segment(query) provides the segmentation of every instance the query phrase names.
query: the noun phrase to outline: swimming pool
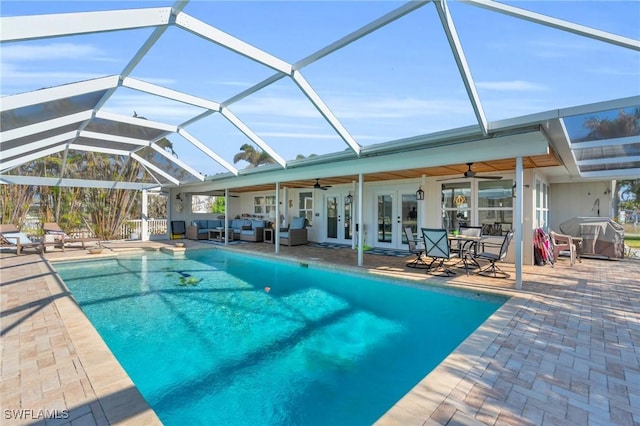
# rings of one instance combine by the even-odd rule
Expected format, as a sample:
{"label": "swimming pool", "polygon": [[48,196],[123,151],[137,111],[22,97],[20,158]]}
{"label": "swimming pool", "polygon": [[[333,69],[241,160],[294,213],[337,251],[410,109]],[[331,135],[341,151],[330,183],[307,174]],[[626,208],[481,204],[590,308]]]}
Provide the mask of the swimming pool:
{"label": "swimming pool", "polygon": [[389,281],[264,259],[221,250],[191,251],[182,259],[158,253],[98,261],[54,264],[78,303],[151,406],[166,425],[199,424],[372,424],[427,374],[503,303],[506,299],[472,293],[429,290],[407,285],[394,285]]}

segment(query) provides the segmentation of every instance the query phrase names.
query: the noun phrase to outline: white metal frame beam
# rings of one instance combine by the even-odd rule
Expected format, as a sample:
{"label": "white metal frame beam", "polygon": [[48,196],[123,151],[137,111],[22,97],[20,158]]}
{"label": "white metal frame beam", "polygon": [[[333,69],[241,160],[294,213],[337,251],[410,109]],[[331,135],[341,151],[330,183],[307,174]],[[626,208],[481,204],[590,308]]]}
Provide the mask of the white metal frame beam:
{"label": "white metal frame beam", "polygon": [[168,25],[172,9],[166,8],[154,8],[89,12],[66,13],[7,17],[0,18],[0,43],[9,42],[92,33],[133,29]]}
{"label": "white metal frame beam", "polygon": [[601,41],[637,51],[640,51],[640,40],[633,39],[621,36],[563,20],[551,17],[491,0],[460,0],[458,1],[476,6],[539,24]]}
{"label": "white metal frame beam", "polygon": [[318,95],[307,81],[298,70],[295,70],[291,76],[293,80],[318,111],[343,140],[347,143],[356,154],[359,155],[361,151],[361,146],[357,143]]}
{"label": "white metal frame beam", "polygon": [[124,189],[129,190],[152,189],[156,189],[160,186],[156,183],[126,182],[119,182],[96,180],[44,177],[26,176],[0,175],[0,184],[13,184],[68,187],[103,188],[106,189]]}
{"label": "white metal frame beam", "polygon": [[[77,133],[76,131],[71,131],[62,134],[43,139],[9,149],[2,150],[2,159],[12,158],[23,153],[45,148],[68,141],[76,137]],[[4,169],[4,161],[0,160],[0,169]]]}
{"label": "white metal frame beam", "polygon": [[453,55],[460,73],[475,115],[484,135],[488,135],[488,126],[486,117],[469,67],[467,62],[448,7],[446,0],[434,0],[435,5],[441,22],[450,46]]}
{"label": "white metal frame beam", "polygon": [[200,150],[219,164],[235,175],[238,175],[238,170],[232,165],[225,160],[212,150],[205,145],[183,128],[179,128],[177,133],[191,143]]}
{"label": "white metal frame beam", "polygon": [[176,15],[175,25],[185,30],[248,58],[284,74],[290,75],[292,71],[292,66],[286,62],[235,37],[205,23],[183,12],[181,12]]}

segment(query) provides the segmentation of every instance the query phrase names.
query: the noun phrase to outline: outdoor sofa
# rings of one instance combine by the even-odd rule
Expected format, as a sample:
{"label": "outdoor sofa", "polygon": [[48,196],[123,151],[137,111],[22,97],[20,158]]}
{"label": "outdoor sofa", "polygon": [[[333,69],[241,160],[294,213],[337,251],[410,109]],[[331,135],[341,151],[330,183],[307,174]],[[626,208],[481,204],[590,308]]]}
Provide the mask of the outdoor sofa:
{"label": "outdoor sofa", "polygon": [[[229,229],[233,231],[233,239],[236,240],[259,242],[263,241],[263,231],[266,225],[265,220],[249,219],[233,219],[229,221]],[[194,240],[202,240],[209,239],[209,230],[223,229],[225,225],[224,220],[219,219],[217,220],[195,220],[187,227],[186,238]]]}

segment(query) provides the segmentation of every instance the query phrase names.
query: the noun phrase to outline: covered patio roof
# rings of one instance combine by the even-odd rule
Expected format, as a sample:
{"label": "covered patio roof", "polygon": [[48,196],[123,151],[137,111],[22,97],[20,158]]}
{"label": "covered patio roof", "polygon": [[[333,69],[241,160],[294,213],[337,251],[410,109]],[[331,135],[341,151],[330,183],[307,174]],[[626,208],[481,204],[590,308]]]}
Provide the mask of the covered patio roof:
{"label": "covered patio roof", "polygon": [[[3,72],[0,125],[1,135],[0,183],[9,184],[111,187],[138,189],[180,186],[211,180],[213,189],[257,190],[271,187],[274,181],[286,181],[289,187],[310,187],[318,177],[327,185],[353,181],[362,172],[369,181],[463,173],[471,161],[478,173],[515,169],[515,156],[524,156],[524,167],[555,167],[548,172],[556,180],[635,178],[640,175],[640,135],[636,130],[613,137],[586,135],[584,125],[587,120],[613,120],[621,111],[631,116],[640,106],[640,83],[637,78],[640,55],[640,40],[502,3],[485,0],[454,2],[439,0],[367,5],[368,20],[357,26],[356,21],[337,29],[329,26],[338,37],[290,61],[220,28],[210,14],[224,8],[220,3],[177,1],[172,6],[9,16],[1,16],[2,68],[9,68],[14,49],[40,49],[53,39],[69,38],[73,44],[90,37],[108,37],[114,33],[126,33],[132,47],[120,70],[93,78],[14,94],[4,93],[10,85]],[[345,66],[344,49],[358,61],[354,49],[363,45],[360,41],[376,37],[398,23],[416,18],[437,25],[432,28],[442,39],[439,45],[422,34],[404,33],[403,37],[421,37],[422,45],[442,49],[442,59],[449,62],[457,84],[450,91],[459,90],[467,108],[466,125],[395,138],[391,135],[358,137],[360,124],[324,98],[339,100],[318,76],[318,69],[332,76],[332,70],[316,66],[336,55],[339,64]],[[515,118],[496,113],[492,121],[484,110],[500,100],[482,101],[479,88],[489,86],[475,79],[464,36],[474,32],[474,18],[488,13],[517,25],[535,25],[604,48],[606,54],[619,53],[633,75],[626,77],[618,99],[532,112]],[[286,79],[304,103],[299,106],[313,112],[327,130],[322,136],[295,133],[294,144],[301,154],[293,158],[290,139],[283,142],[277,135],[288,132],[284,127],[273,133],[250,113],[260,105],[272,115],[277,105],[264,103]],[[184,75],[163,74],[162,68],[155,68],[151,78],[148,63],[159,56],[179,60],[180,53],[166,49],[174,42],[196,45],[204,58],[212,47],[221,48],[231,65],[213,58],[200,64],[183,63]],[[235,71],[233,63],[239,59],[260,70],[244,80],[253,82],[222,98],[207,86],[221,67]],[[87,163],[93,154],[118,164],[137,161],[144,171],[133,178],[86,176],[84,167],[70,167],[74,163]],[[272,164],[246,169],[238,168],[228,147],[242,141],[270,156]],[[169,101],[173,116],[131,110],[131,115],[122,114],[113,102],[132,99],[133,93],[148,96],[151,104]],[[174,80],[191,80],[190,66],[205,68],[198,76],[200,91],[182,89]],[[420,106],[438,119],[452,113],[449,108],[435,104]],[[61,165],[53,171],[30,165],[54,155]],[[299,117],[291,112],[280,117],[293,126],[307,126],[293,122]],[[416,82],[429,86],[432,75],[426,74]],[[400,45],[408,40],[399,37],[391,42]],[[247,9],[239,6],[237,20]],[[571,65],[560,70],[572,74]],[[316,79],[322,90],[313,87]],[[69,60],[67,71],[75,65]],[[411,123],[421,122],[419,115]],[[420,126],[408,131],[420,132]]]}

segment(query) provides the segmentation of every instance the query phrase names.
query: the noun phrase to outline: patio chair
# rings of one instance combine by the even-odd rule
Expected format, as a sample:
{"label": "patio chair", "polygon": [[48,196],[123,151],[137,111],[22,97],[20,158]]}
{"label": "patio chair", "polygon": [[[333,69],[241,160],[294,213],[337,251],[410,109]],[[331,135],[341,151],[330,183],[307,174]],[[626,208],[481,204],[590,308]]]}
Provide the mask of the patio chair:
{"label": "patio chair", "polygon": [[[497,252],[489,251],[484,251],[476,254],[472,257],[477,260],[485,260],[490,263],[485,268],[478,271],[478,275],[488,275],[492,274],[496,278],[499,272],[502,278],[506,278],[510,276],[495,264],[506,257],[510,243],[513,238],[514,232],[510,230],[504,237],[502,242],[499,246],[499,250]],[[493,246],[494,248],[496,245],[489,243],[482,243],[483,250],[489,249]]]}
{"label": "patio chair", "polygon": [[553,250],[553,259],[557,261],[560,251],[568,251],[570,259],[570,265],[573,266],[576,260],[576,246],[572,241],[572,237],[568,235],[560,234],[551,231],[550,233]]}
{"label": "patio chair", "polygon": [[280,235],[279,241],[281,245],[293,246],[307,244],[308,242],[307,230],[305,226],[306,218],[302,217],[293,217],[290,225],[287,229],[281,230]]}
{"label": "patio chair", "polygon": [[413,231],[411,227],[405,227],[404,229],[407,240],[410,253],[415,254],[417,258],[413,260],[413,262],[406,264],[407,267],[416,268],[427,268],[428,264],[423,260],[422,255],[424,253],[424,249],[417,247],[417,243],[413,235]]}
{"label": "patio chair", "polygon": [[34,242],[25,234],[21,232],[14,224],[0,224],[0,238],[2,245],[16,248],[16,255],[20,255],[23,249],[29,248],[33,248],[42,253],[44,247],[43,242]]}
{"label": "patio chair", "polygon": [[451,254],[446,229],[439,229],[421,228],[425,249],[425,256],[430,257],[431,261],[427,268],[427,273],[440,269],[448,276],[455,275],[455,272],[446,266],[444,262],[447,260],[451,259]]}
{"label": "patio chair", "polygon": [[[462,257],[464,253],[469,247],[471,243],[475,244],[475,242],[471,242],[462,240],[454,240],[450,242],[450,251],[456,253],[460,257]],[[479,226],[462,226],[462,224],[459,228],[459,235],[466,236],[477,237],[481,237],[483,227]]]}
{"label": "patio chair", "polygon": [[86,243],[92,242],[97,243],[98,247],[100,244],[100,239],[93,237],[72,237],[68,235],[62,230],[58,224],[53,222],[43,224],[44,238],[45,245],[53,245],[56,247],[61,248],[63,252],[69,244],[80,244],[82,249],[84,249]]}

